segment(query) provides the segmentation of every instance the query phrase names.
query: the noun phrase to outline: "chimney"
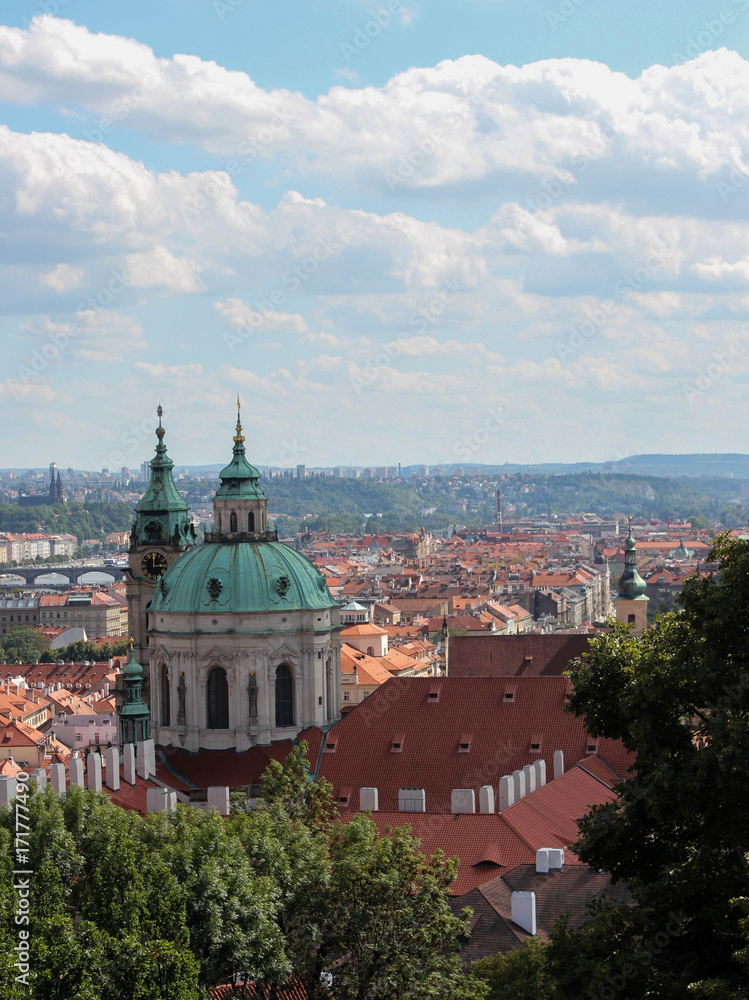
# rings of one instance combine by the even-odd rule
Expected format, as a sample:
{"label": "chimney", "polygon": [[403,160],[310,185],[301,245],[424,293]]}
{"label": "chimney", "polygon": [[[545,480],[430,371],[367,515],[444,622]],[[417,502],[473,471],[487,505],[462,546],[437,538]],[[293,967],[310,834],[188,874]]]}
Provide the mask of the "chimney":
{"label": "chimney", "polygon": [[553,759],[554,769],[554,778],[555,780],[564,774],[564,755],[562,750],[555,750]]}
{"label": "chimney", "polygon": [[536,932],[536,900],[534,892],[526,892],[514,891],[511,896],[511,916],[512,922],[516,924],[528,933],[535,936]]}
{"label": "chimney", "polygon": [[483,814],[494,814],[495,810],[494,788],[490,785],[484,785],[479,790],[479,811]]}
{"label": "chimney", "polygon": [[360,811],[378,811],[378,788],[374,787],[362,787],[360,790],[360,802],[359,807]]}
{"label": "chimney", "polygon": [[475,793],[473,789],[453,789],[451,793],[451,812],[454,814],[473,814],[476,812],[475,803]]}
{"label": "chimney", "polygon": [[506,775],[500,778],[499,787],[499,811],[502,812],[515,803],[515,782],[513,776]]}

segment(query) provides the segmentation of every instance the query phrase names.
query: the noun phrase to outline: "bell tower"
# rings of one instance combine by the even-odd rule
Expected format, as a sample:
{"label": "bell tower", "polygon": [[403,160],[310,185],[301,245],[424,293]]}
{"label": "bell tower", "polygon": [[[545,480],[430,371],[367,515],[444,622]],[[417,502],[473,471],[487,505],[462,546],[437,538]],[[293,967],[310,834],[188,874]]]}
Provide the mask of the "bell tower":
{"label": "bell tower", "polygon": [[125,571],[127,582],[128,616],[134,643],[133,657],[142,666],[149,666],[149,657],[147,645],[148,609],[160,578],[178,557],[195,544],[195,530],[190,518],[188,503],[179,495],[173,480],[173,462],[168,456],[164,441],[165,431],[161,421],[163,411],[160,404],[157,410],[159,423],[156,429],[157,442],[155,456],[150,462],[151,476],[145,492],[135,507],[136,517],[131,531],[128,567]]}
{"label": "bell tower", "polygon": [[618,597],[615,602],[617,620],[634,626],[633,633],[637,636],[641,636],[647,625],[647,611],[649,599],[646,595],[646,584],[639,573],[637,567],[636,542],[632,535],[631,517],[630,515],[628,536],[624,546],[624,558],[625,566],[618,585]]}

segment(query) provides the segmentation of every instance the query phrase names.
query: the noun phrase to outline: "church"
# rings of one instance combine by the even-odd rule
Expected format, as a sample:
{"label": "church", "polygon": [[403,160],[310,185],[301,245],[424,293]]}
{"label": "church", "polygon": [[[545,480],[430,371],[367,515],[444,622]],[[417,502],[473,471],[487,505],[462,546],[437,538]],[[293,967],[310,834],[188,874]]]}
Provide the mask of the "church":
{"label": "church", "polygon": [[213,500],[213,530],[198,544],[187,504],[176,489],[164,439],[161,406],[158,411],[157,443],[147,490],[136,506],[129,551],[127,594],[135,657],[147,673],[146,697],[150,705],[150,734],[157,745],[181,747],[189,751],[235,749],[238,753],[256,745],[292,738],[309,726],[326,729],[340,718],[340,620],[338,603],[333,599],[321,574],[306,558],[282,542],[267,520],[268,499],[260,484],[260,472],[247,461],[238,403],[237,421],[231,461],[219,474],[221,484]]}

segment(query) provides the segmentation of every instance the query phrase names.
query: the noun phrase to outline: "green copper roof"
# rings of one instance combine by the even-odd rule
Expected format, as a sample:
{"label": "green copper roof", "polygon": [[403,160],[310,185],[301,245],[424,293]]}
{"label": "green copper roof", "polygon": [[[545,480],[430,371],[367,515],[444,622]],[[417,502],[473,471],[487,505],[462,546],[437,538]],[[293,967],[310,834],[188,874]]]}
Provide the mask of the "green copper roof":
{"label": "green copper roof", "polygon": [[126,679],[138,679],[142,680],[143,676],[143,670],[141,666],[135,659],[132,641],[129,650],[128,658],[123,668],[123,674]]}
{"label": "green copper roof", "polygon": [[218,474],[223,483],[216,494],[216,498],[251,498],[268,499],[259,484],[260,472],[247,461],[244,444],[245,438],[242,434],[238,400],[238,411],[232,461]]}
{"label": "green copper roof", "polygon": [[159,424],[156,429],[157,443],[155,457],[150,461],[151,477],[144,494],[135,506],[136,518],[133,530],[133,541],[135,545],[153,544],[192,545],[195,540],[195,534],[188,514],[189,506],[176,489],[172,473],[174,463],[168,456],[164,440],[165,430],[160,422],[164,410],[158,405]]}
{"label": "green copper roof", "polygon": [[183,555],[163,575],[151,603],[151,612],[208,613],[225,612],[254,613],[270,611],[321,610],[337,607],[322,576],[306,558],[285,544],[276,541],[262,542],[201,543]]}
{"label": "green copper roof", "polygon": [[632,535],[630,518],[629,533],[624,545],[625,560],[625,567],[618,584],[618,592],[621,599],[628,600],[648,600],[645,596],[646,588],[646,583],[640,575],[637,569],[636,552],[636,542]]}

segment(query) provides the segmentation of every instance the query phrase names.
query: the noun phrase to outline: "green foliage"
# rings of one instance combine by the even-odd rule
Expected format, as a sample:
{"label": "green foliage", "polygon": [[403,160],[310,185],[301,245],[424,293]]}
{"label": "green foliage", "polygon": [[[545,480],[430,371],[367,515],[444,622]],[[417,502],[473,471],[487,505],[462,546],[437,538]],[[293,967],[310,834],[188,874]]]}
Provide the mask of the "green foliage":
{"label": "green foliage", "polygon": [[[199,1000],[207,986],[236,979],[254,979],[262,996],[270,998],[292,976],[303,981],[310,997],[343,1000],[373,996],[387,1000],[481,1000],[485,987],[466,978],[456,953],[458,936],[466,923],[450,913],[447,888],[455,872],[455,861],[423,857],[406,829],[382,838],[369,818],[356,815],[348,825],[338,822],[329,784],[311,783],[303,745],[267,774],[261,807],[224,818],[179,805],[176,811],[146,816],[112,806],[107,796],[72,787],[61,801],[49,787],[42,794],[32,788],[29,799],[33,987],[18,991],[11,962],[17,931],[13,923],[12,840],[16,821],[9,810],[0,810],[0,996],[7,999],[96,1000],[123,997],[151,1000]],[[335,982],[332,994],[320,984],[320,971],[332,971]]]}
{"label": "green foliage", "polygon": [[619,738],[637,757],[637,773],[619,786],[620,801],[593,809],[582,822],[577,850],[582,860],[627,881],[636,905],[626,909],[621,964],[639,941],[643,948],[655,942],[643,973],[624,989],[623,997],[644,995],[648,987],[662,997],[684,997],[691,985],[720,981],[727,990],[749,991],[745,954],[747,929],[738,918],[731,900],[749,897],[749,772],[746,763],[749,758],[749,542],[718,538],[710,558],[722,563],[719,578],[688,579],[679,601],[683,610],[660,617],[638,642],[621,624],[594,641],[588,658],[571,672],[574,686],[569,708],[584,718],[592,735]]}
{"label": "green foliage", "polygon": [[9,628],[7,634],[0,639],[0,658],[10,663],[20,663],[25,664],[34,663],[42,659],[44,653],[47,649],[47,644],[41,635],[34,627],[25,625],[14,625]]}
{"label": "green foliage", "polygon": [[41,662],[54,662],[58,660],[69,662],[77,662],[86,661],[103,662],[114,657],[127,655],[128,649],[128,639],[123,639],[110,643],[105,643],[98,647],[92,640],[79,640],[66,646],[53,649],[46,649],[40,658]]}
{"label": "green foliage", "polygon": [[71,534],[76,536],[80,545],[83,539],[93,538],[101,541],[111,532],[129,531],[133,521],[133,510],[127,503],[105,503],[98,501],[88,501],[84,503],[74,502],[55,506],[21,507],[15,504],[0,504],[0,532],[23,533]]}
{"label": "green foliage", "polygon": [[520,948],[478,961],[471,966],[471,975],[481,983],[485,983],[488,988],[485,1000],[551,1000],[553,984],[548,969],[548,947],[536,938],[528,938]]}

